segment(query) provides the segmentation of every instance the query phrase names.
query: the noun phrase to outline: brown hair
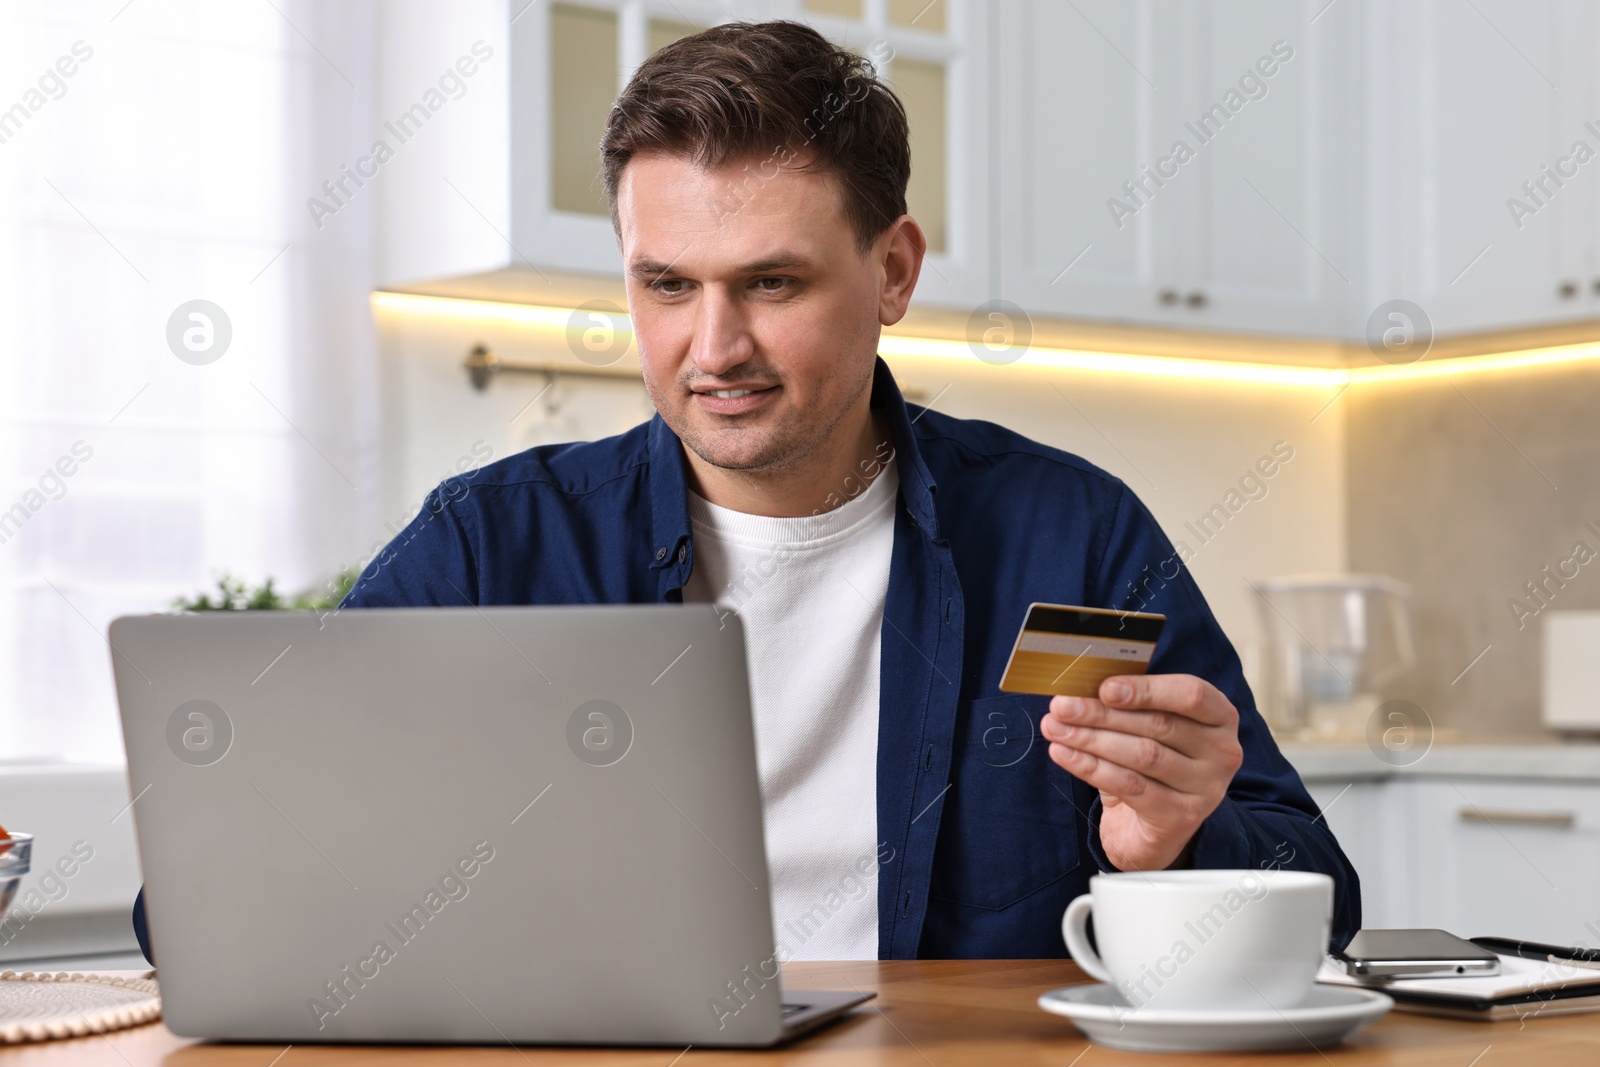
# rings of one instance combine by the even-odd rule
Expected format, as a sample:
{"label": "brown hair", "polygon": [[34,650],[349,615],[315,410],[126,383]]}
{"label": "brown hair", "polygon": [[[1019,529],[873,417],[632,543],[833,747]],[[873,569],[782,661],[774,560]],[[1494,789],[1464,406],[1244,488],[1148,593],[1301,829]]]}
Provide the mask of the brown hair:
{"label": "brown hair", "polygon": [[[681,39],[654,53],[637,69],[611,110],[601,144],[604,190],[617,226],[616,192],[623,168],[637,152],[659,151],[688,157],[701,167],[717,167],[741,159],[762,159],[740,179],[747,190],[775,176],[781,165],[832,173],[838,177],[844,210],[861,253],[906,210],[905,193],[911,169],[907,118],[899,99],[876,78],[871,61],[833,44],[807,25],[791,21],[727,23]],[[729,212],[742,205],[741,190],[733,189]]]}

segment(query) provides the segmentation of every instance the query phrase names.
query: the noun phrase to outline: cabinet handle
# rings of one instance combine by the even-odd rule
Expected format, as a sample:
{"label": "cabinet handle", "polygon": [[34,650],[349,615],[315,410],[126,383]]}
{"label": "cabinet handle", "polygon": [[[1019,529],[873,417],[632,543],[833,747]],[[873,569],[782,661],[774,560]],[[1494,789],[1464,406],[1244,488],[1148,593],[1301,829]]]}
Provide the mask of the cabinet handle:
{"label": "cabinet handle", "polygon": [[1501,823],[1562,829],[1572,829],[1576,823],[1576,813],[1568,811],[1533,811],[1484,809],[1470,807],[1458,809],[1458,817],[1462,822],[1492,824]]}
{"label": "cabinet handle", "polygon": [[1572,281],[1563,281],[1558,286],[1557,293],[1563,299],[1571,299],[1577,296],[1578,290],[1578,286],[1576,282]]}
{"label": "cabinet handle", "polygon": [[1196,309],[1205,307],[1208,301],[1207,295],[1200,291],[1192,291],[1187,296],[1185,301],[1188,306]]}
{"label": "cabinet handle", "polygon": [[1163,289],[1158,292],[1157,297],[1159,303],[1163,305],[1176,305],[1179,301],[1180,295],[1175,289]]}
{"label": "cabinet handle", "polygon": [[1592,290],[1595,295],[1600,296],[1600,276],[1592,280]]}

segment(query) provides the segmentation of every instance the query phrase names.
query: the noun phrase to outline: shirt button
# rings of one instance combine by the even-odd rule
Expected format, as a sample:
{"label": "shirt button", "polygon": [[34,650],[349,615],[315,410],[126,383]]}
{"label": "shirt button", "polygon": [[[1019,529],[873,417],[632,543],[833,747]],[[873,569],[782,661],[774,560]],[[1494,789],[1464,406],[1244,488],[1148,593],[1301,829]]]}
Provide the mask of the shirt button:
{"label": "shirt button", "polygon": [[686,561],[687,553],[687,546],[680,546],[677,555],[677,561],[681,564]]}
{"label": "shirt button", "polygon": [[657,561],[663,560],[667,556],[668,550],[665,546],[658,549],[655,557]]}

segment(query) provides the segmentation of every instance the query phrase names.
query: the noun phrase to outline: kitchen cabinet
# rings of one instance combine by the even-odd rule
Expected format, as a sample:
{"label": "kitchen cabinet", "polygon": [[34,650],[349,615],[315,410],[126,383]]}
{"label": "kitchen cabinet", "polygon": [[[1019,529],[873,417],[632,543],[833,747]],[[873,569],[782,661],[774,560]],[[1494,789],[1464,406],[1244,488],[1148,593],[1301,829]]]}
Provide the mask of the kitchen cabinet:
{"label": "kitchen cabinet", "polygon": [[1498,935],[1563,945],[1600,943],[1600,785],[1463,780],[1397,782],[1413,794],[1416,849],[1409,873],[1415,884],[1415,925],[1445,928],[1465,936]]}
{"label": "kitchen cabinet", "polygon": [[1177,289],[1183,283],[1169,267],[1179,260],[1178,229],[1194,187],[1172,180],[1141,201],[1134,213],[1112,218],[1106,201],[1127,196],[1122,185],[1139,177],[1142,165],[1155,164],[1163,153],[1166,130],[1176,124],[1177,108],[1144,71],[1169,72],[1170,50],[1159,40],[1152,3],[1100,0],[1073,5],[1025,0],[998,6],[997,140],[999,232],[997,274],[1000,292],[1033,315],[1048,314],[1131,321],[1177,321],[1182,312],[1179,296],[1164,304],[1157,299],[1157,288]]}
{"label": "kitchen cabinet", "polygon": [[[1373,309],[1397,297],[1420,304],[1437,334],[1481,332],[1600,316],[1600,185],[1586,174],[1600,168],[1600,75],[1591,59],[1600,43],[1600,10],[1582,2],[1370,5],[1219,0],[1174,8],[1145,3],[1062,4],[1030,0],[1002,7],[997,83],[1001,196],[997,269],[1003,292],[1032,313],[1170,326],[1362,340]],[[1275,67],[1276,72],[1241,85],[1240,78]],[[1180,141],[1194,154],[1172,163]]]}
{"label": "kitchen cabinet", "polygon": [[1360,247],[1355,231],[1343,223],[1355,207],[1347,193],[1360,174],[1339,112],[1348,103],[1349,46],[1340,24],[1309,25],[1326,0],[1286,4],[1269,0],[1232,0],[1184,10],[1205,12],[1193,27],[1179,27],[1185,44],[1180,53],[1194,73],[1184,82],[1186,126],[1204,131],[1227,110],[1231,116],[1197,149],[1193,214],[1183,227],[1184,252],[1177,264],[1181,287],[1203,295],[1194,323],[1205,328],[1326,337],[1339,333],[1356,298]]}
{"label": "kitchen cabinet", "polygon": [[[616,278],[622,266],[598,179],[598,139],[613,97],[643,58],[677,36],[730,19],[799,18],[866,56],[906,101],[914,141],[910,207],[933,239],[914,302],[969,314],[998,299],[1019,305],[1029,316],[1362,342],[1375,309],[1394,298],[1419,303],[1437,334],[1490,331],[1600,317],[1600,171],[1600,7],[1577,0],[1381,5],[1302,0],[1204,0],[1180,6],[1149,0],[943,0],[937,5],[888,0],[566,0],[523,7],[509,23],[509,222],[488,207],[477,210],[510,248],[501,265]],[[426,251],[436,234],[416,230],[405,266],[412,278],[430,278]],[[457,260],[439,252],[433,277],[460,272]],[[498,201],[467,187],[462,196],[474,205]]]}
{"label": "kitchen cabinet", "polygon": [[623,266],[600,175],[599,144],[612,103],[637,67],[653,52],[680,37],[735,18],[770,18],[771,0],[681,0],[661,5],[640,0],[575,0],[526,5],[510,21],[511,246],[529,263],[545,269],[620,276]]}
{"label": "kitchen cabinet", "polygon": [[1401,918],[1407,914],[1411,895],[1407,883],[1409,860],[1408,822],[1396,811],[1398,798],[1390,782],[1381,780],[1336,782],[1308,780],[1306,786],[1324,813],[1325,820],[1358,873],[1361,882],[1364,926],[1381,928],[1407,925]]}
{"label": "kitchen cabinet", "polygon": [[931,239],[917,294],[920,303],[971,307],[989,285],[991,196],[986,145],[991,103],[988,5],[957,1],[928,16],[927,6],[874,0],[679,0],[663,6],[641,0],[575,0],[535,6],[511,25],[511,244],[535,266],[566,271],[621,274],[620,257],[601,187],[597,146],[612,99],[646,56],[680,36],[732,19],[800,19],[868,58],[904,100],[911,126],[913,173],[908,200]]}
{"label": "kitchen cabinet", "polygon": [[1107,319],[1153,325],[1318,336],[1337,334],[1350,318],[1359,245],[1345,224],[1354,164],[1349,123],[1341,122],[1350,34],[1340,28],[1308,33],[1317,5],[1241,0],[1182,6],[1114,2],[1070,4],[1028,0],[999,6],[1001,58],[997,80],[1001,196],[997,269],[1003,294],[1034,314]]}
{"label": "kitchen cabinet", "polygon": [[1373,13],[1367,40],[1373,94],[1368,107],[1371,198],[1373,296],[1379,300],[1402,295],[1422,305],[1439,333],[1480,331],[1590,317],[1600,313],[1595,178],[1600,162],[1573,159],[1577,141],[1587,145],[1580,158],[1600,153],[1600,128],[1593,58],[1600,18],[1591,4],[1557,1],[1537,4],[1485,0],[1477,5],[1431,4],[1386,5]]}
{"label": "kitchen cabinet", "polygon": [[1439,927],[1462,936],[1504,936],[1555,943],[1600,946],[1600,751],[1579,746],[1494,748],[1469,746],[1435,749],[1415,765],[1396,768],[1381,766],[1363,749],[1342,751],[1290,746],[1286,750],[1362,880],[1364,925],[1372,928]]}

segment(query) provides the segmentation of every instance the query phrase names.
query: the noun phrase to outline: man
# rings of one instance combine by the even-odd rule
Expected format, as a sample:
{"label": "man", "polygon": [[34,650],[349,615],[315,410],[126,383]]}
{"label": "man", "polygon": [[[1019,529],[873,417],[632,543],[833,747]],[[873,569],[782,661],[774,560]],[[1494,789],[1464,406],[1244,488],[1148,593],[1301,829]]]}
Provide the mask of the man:
{"label": "man", "polygon": [[[725,24],[668,46],[642,64],[612,110],[601,150],[646,386],[659,413],[646,424],[599,442],[534,448],[440,487],[411,525],[370,564],[344,606],[711,602],[740,616],[746,629],[780,958],[1060,957],[1060,914],[1094,872],[1179,867],[1293,868],[1326,871],[1337,883],[1335,938],[1342,945],[1360,924],[1358,879],[1256,712],[1235,653],[1150,513],[1121,482],[1086,462],[992,425],[906,405],[876,349],[880,329],[905,315],[927,244],[904,199],[910,163],[904,110],[863,60],[796,23]],[[1003,695],[996,686],[1030,601],[1128,608],[1134,599],[1170,617],[1146,676],[1107,680],[1098,700]]]}

